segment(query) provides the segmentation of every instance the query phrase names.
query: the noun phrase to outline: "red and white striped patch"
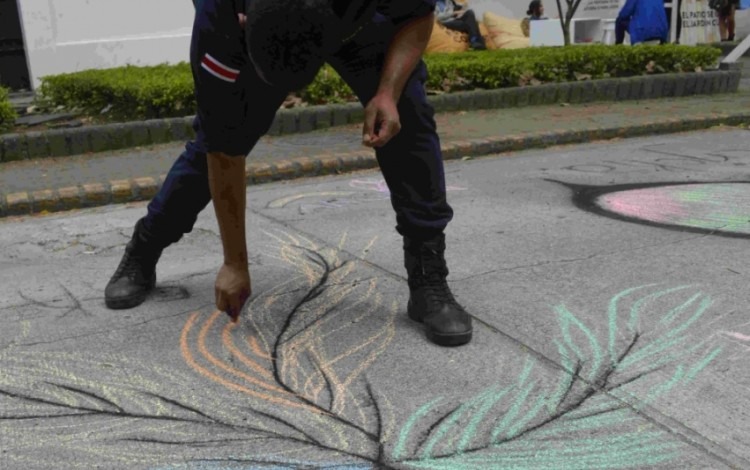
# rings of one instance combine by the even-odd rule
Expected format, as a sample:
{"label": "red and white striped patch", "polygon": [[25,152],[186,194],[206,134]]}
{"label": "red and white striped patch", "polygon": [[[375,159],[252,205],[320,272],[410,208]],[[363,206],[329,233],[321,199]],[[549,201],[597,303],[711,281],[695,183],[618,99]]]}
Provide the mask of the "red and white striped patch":
{"label": "red and white striped patch", "polygon": [[201,61],[201,67],[219,79],[232,83],[236,82],[240,71],[226,66],[211,56],[210,54],[206,53]]}

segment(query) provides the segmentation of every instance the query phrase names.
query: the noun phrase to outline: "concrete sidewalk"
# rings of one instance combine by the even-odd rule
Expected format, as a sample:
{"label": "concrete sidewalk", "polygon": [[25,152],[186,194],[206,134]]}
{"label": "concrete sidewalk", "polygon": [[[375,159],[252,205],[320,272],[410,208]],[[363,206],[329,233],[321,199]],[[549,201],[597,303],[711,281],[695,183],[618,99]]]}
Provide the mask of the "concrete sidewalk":
{"label": "concrete sidewalk", "polygon": [[[750,90],[737,93],[668,99],[575,105],[534,106],[521,108],[440,114],[436,117],[446,159],[539,147],[622,137],[676,132],[710,127],[722,124],[738,125],[750,122]],[[170,144],[132,150],[58,158],[38,159],[0,164],[0,212],[9,215],[80,208],[112,203],[149,199],[157,189],[161,178],[182,150],[184,144]],[[330,173],[336,173],[375,167],[374,152],[360,145],[361,125],[351,125],[311,133],[263,138],[248,159],[248,182],[253,183]]]}
{"label": "concrete sidewalk", "polygon": [[158,289],[144,305],[128,311],[107,311],[101,294],[146,203],[96,208],[68,213],[0,220],[0,468],[11,470],[95,468],[118,469],[428,469],[432,470],[551,469],[750,469],[750,407],[748,253],[750,230],[750,159],[746,131],[726,130],[624,140],[525,152],[513,157],[446,162],[448,196],[456,214],[447,231],[450,286],[477,321],[473,343],[459,348],[440,348],[427,342],[419,325],[407,322],[403,258],[387,190],[378,171],[250,186],[247,217],[253,296],[236,327],[214,309],[214,279],[223,255],[212,209],[200,214],[195,230],[165,252],[158,267]]}

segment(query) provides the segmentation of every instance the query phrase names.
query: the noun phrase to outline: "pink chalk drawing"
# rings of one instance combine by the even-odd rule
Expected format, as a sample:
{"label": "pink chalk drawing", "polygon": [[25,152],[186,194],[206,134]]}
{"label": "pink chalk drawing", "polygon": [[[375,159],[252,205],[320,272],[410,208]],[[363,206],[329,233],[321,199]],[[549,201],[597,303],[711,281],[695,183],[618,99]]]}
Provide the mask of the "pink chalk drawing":
{"label": "pink chalk drawing", "polygon": [[688,207],[677,201],[670,194],[666,194],[661,188],[650,188],[645,189],[617,192],[604,195],[599,201],[601,206],[624,216],[645,219],[660,222],[670,219],[685,217],[689,215]]}
{"label": "pink chalk drawing", "polygon": [[737,325],[728,330],[717,330],[712,336],[717,339],[726,346],[727,353],[726,358],[729,361],[740,360],[745,362],[750,351],[750,334],[744,333],[750,329],[750,323]]}
{"label": "pink chalk drawing", "polygon": [[750,335],[745,335],[740,333],[734,332],[724,332],[722,333],[728,337],[736,339],[748,343],[748,346],[750,346]]}
{"label": "pink chalk drawing", "polygon": [[750,213],[748,202],[750,202],[750,185],[746,182],[719,182],[715,183],[666,183],[662,185],[634,185],[602,193],[602,188],[595,188],[600,192],[589,202],[609,214],[640,222],[733,236],[750,236]]}

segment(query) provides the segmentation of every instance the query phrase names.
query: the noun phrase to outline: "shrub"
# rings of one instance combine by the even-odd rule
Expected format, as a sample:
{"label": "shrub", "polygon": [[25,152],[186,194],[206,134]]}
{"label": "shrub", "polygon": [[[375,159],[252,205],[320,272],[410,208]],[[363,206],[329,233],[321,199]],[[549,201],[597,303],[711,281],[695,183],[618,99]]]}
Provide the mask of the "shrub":
{"label": "shrub", "polygon": [[[677,45],[620,47],[601,45],[587,45],[566,47],[550,47],[458,53],[437,53],[424,56],[430,73],[426,86],[430,90],[446,92],[468,89],[491,89],[556,82],[649,74],[697,71],[715,66],[721,52],[718,48],[702,46],[681,46]],[[101,115],[102,110],[107,110],[105,117],[109,119],[135,119],[183,116],[195,113],[193,82],[189,64],[181,63],[176,65],[163,65],[143,67],[130,66],[104,70],[97,70],[43,77],[40,91],[42,104],[78,109],[91,116]],[[345,81],[327,64],[308,87],[298,92],[301,98],[309,104],[338,103],[357,100]]]}
{"label": "shrub", "polygon": [[674,73],[698,71],[715,66],[721,52],[718,48],[669,45],[653,46],[617,47],[602,45],[588,45],[556,48],[531,48],[511,51],[505,50],[488,51],[482,54],[470,53],[454,59],[453,54],[434,54],[424,57],[431,73],[426,87],[450,92],[453,81],[463,87],[489,89],[526,85],[532,83],[561,82],[612,77],[622,77],[658,73]]}
{"label": "shrub", "polygon": [[153,118],[183,116],[195,113],[195,106],[193,82],[189,65],[185,63],[174,65],[163,65],[141,67],[131,66],[99,70],[94,70],[43,77],[39,92],[42,106],[63,106],[69,109],[80,110],[91,116],[101,115],[106,109],[106,116],[113,119],[132,118]]}
{"label": "shrub", "polygon": [[18,116],[9,100],[9,90],[0,86],[0,131],[5,131],[12,128]]}

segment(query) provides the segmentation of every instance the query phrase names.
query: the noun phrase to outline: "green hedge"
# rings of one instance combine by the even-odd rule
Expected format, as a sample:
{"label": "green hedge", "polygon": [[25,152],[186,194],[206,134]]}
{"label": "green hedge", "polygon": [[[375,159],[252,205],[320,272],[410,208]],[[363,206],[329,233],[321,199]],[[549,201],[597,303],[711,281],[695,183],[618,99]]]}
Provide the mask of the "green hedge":
{"label": "green hedge", "polygon": [[[587,45],[555,48],[535,48],[427,55],[425,59],[429,70],[428,89],[449,92],[468,89],[492,89],[542,83],[640,75],[654,73],[688,72],[715,67],[721,52],[718,48],[678,45],[619,47],[600,45]],[[105,117],[109,119],[136,119],[182,116],[195,114],[192,79],[189,64],[176,64],[145,67],[128,66],[114,69],[97,70],[43,77],[40,89],[41,105],[58,106],[80,110],[92,116],[100,115],[103,109],[108,109]],[[332,68],[325,66],[311,85],[297,94],[309,104],[338,103],[356,100],[352,91]]]}
{"label": "green hedge", "polygon": [[145,67],[131,66],[109,69],[96,69],[73,73],[42,77],[38,92],[40,105],[44,107],[55,107],[61,105],[69,109],[76,109],[93,116],[101,115],[102,111],[109,108],[105,116],[113,119],[169,117],[190,115],[195,112],[194,91],[192,78],[189,65],[185,63],[174,65],[162,65]]}
{"label": "green hedge", "polygon": [[12,128],[18,116],[9,100],[9,90],[0,86],[0,131],[5,131]]}
{"label": "green hedge", "polygon": [[622,77],[658,73],[692,72],[716,66],[721,53],[718,48],[672,45],[653,46],[619,47],[600,45],[553,48],[534,48],[492,51],[486,56],[442,54],[434,54],[425,58],[429,65],[430,77],[427,84],[427,88],[439,88],[447,81],[449,88],[453,85],[469,88],[493,89],[537,83],[560,82],[613,77]]}

